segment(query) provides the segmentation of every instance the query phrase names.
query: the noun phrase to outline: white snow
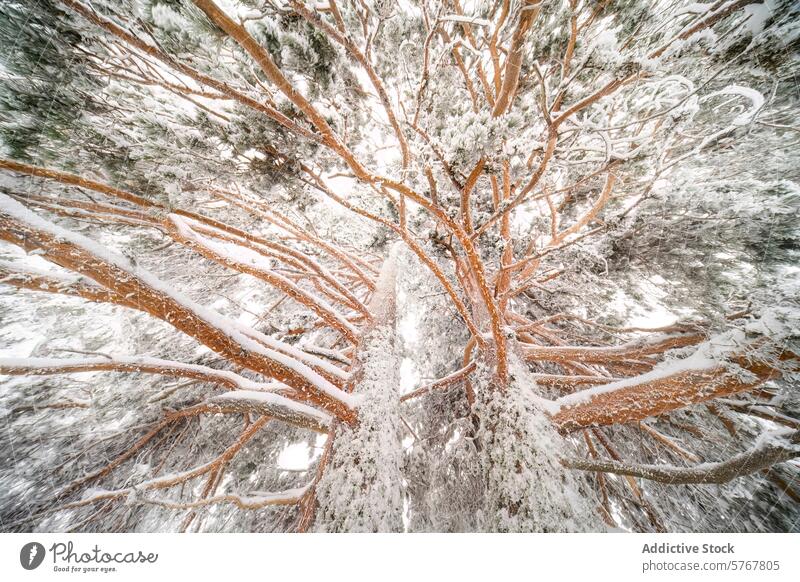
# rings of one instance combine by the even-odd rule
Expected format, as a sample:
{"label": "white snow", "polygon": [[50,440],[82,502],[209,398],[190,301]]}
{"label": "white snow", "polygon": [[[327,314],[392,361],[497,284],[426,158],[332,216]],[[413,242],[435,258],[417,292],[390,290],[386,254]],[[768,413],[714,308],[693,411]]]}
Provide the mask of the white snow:
{"label": "white snow", "polygon": [[560,408],[573,406],[587,402],[598,395],[666,378],[683,372],[712,370],[721,366],[726,366],[725,356],[735,351],[741,344],[743,337],[741,332],[735,331],[722,334],[702,344],[688,357],[681,359],[667,360],[658,364],[652,371],[618,381],[600,385],[564,396],[555,401],[555,405]]}
{"label": "white snow", "polygon": [[258,391],[236,390],[213,397],[210,402],[224,405],[225,403],[232,402],[262,404],[268,406],[279,407],[302,416],[313,418],[323,425],[329,425],[332,421],[331,415],[308,405],[295,401],[275,393]]}
{"label": "white snow", "polygon": [[463,23],[481,26],[491,26],[491,22],[487,20],[476,17],[467,16],[463,15],[451,14],[442,17],[438,20],[445,21]]}
{"label": "white snow", "polygon": [[736,117],[731,123],[734,126],[743,126],[749,124],[763,107],[765,102],[763,95],[759,92],[751,88],[737,85],[729,85],[729,86],[705,96],[702,100],[704,101],[716,96],[723,95],[734,95],[743,97],[747,99],[751,102],[751,107]]}
{"label": "white snow", "polygon": [[224,241],[216,241],[200,234],[191,228],[187,220],[172,213],[169,217],[182,236],[196,244],[206,248],[217,255],[221,256],[229,265],[243,265],[260,273],[287,289],[291,289],[311,304],[316,304],[323,311],[331,315],[337,323],[352,334],[357,336],[357,332],[350,322],[323,298],[313,295],[301,288],[292,281],[273,270],[274,266],[272,260],[247,247]]}
{"label": "white snow", "polygon": [[277,469],[284,471],[307,471],[311,464],[313,458],[311,449],[305,441],[291,444],[282,450],[277,459]]}
{"label": "white snow", "polygon": [[143,356],[112,356],[108,357],[74,358],[41,358],[19,357],[0,357],[0,368],[28,368],[32,370],[46,368],[63,369],[67,371],[71,368],[90,367],[94,365],[117,364],[124,366],[143,366],[160,368],[166,376],[172,372],[180,376],[181,372],[196,373],[224,380],[233,384],[240,389],[255,391],[277,391],[289,388],[284,384],[277,382],[256,382],[232,372],[224,370],[218,370],[205,366]]}
{"label": "white snow", "polygon": [[356,408],[356,400],[349,394],[336,387],[309,366],[310,362],[316,360],[322,367],[331,365],[320,358],[315,358],[289,345],[247,328],[219,314],[196,303],[178,291],[171,285],[159,279],[138,265],[133,265],[129,259],[81,235],[67,230],[38,216],[18,202],[6,195],[0,193],[0,211],[34,228],[48,233],[58,238],[69,242],[139,279],[146,285],[170,298],[189,311],[218,329],[222,330],[236,343],[247,349],[267,357],[290,369],[328,396],[341,402],[351,408]]}

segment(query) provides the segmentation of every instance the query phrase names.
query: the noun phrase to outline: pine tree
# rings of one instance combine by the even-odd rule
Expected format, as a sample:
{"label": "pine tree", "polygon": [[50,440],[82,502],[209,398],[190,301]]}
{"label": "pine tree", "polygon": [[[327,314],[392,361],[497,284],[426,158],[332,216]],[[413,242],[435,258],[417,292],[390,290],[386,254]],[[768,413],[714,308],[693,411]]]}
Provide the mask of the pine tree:
{"label": "pine tree", "polygon": [[400,3],[379,1],[47,0],[0,2],[0,168],[1,396],[3,420],[0,521],[5,531],[543,531],[790,531],[798,528],[800,409],[798,398],[798,254],[800,194],[796,146],[798,7],[790,0],[722,0],[706,4],[632,0],[506,0],[463,5],[457,0]]}

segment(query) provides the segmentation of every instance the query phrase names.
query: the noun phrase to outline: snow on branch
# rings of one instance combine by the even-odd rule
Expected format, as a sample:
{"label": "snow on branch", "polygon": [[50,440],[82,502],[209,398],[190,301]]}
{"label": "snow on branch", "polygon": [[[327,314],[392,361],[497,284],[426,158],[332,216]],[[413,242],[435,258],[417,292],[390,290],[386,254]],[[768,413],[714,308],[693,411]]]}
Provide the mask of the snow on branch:
{"label": "snow on branch", "polygon": [[[282,260],[306,265],[326,281],[341,295],[342,301],[364,315],[368,315],[366,309],[351,292],[320,264],[290,247],[262,240],[246,232],[203,215],[175,208],[171,209],[133,193],[73,174],[7,160],[0,159],[0,168],[65,184],[89,189],[105,195],[134,204],[145,210],[139,211],[101,203],[62,199],[50,199],[46,197],[28,194],[24,198],[24,203],[42,207],[52,212],[69,216],[83,216],[137,225],[157,228],[180,243],[196,249],[207,258],[227,266],[263,279],[285,291],[290,290],[293,298],[312,302],[316,300],[291,282],[268,269],[262,274],[253,266],[264,265],[266,261],[259,257],[268,249]],[[240,253],[220,253],[199,243],[208,239],[194,240],[201,232],[212,235],[214,239],[223,239],[218,245],[245,247],[247,262],[233,261],[230,257],[238,257]],[[333,320],[327,322],[344,326],[343,332],[348,332],[349,322],[336,316],[333,311]],[[319,309],[332,311],[330,307],[318,301]],[[248,266],[247,270],[241,269],[242,265]],[[190,233],[193,237],[181,236]],[[330,244],[325,247],[335,250]],[[252,261],[254,254],[258,261]]]}
{"label": "snow on branch", "polygon": [[192,229],[189,222],[176,215],[170,215],[169,219],[174,227],[174,236],[200,253],[207,258],[258,278],[274,286],[297,302],[309,308],[333,328],[340,332],[352,343],[357,342],[357,332],[347,319],[324,300],[309,293],[287,278],[275,272],[272,268],[272,263],[262,255],[246,247],[226,242],[213,240],[198,233]]}
{"label": "snow on branch", "polygon": [[277,382],[265,383],[256,382],[229,371],[217,370],[204,366],[146,357],[133,357],[116,356],[76,359],[32,358],[0,358],[0,374],[15,375],[44,375],[93,371],[146,372],[178,377],[191,378],[215,383],[236,390],[230,393],[213,398],[202,405],[214,412],[254,412],[272,417],[294,425],[320,432],[327,432],[332,419],[330,415],[303,404],[295,402],[274,392],[289,388],[285,385]]}
{"label": "snow on branch", "polygon": [[305,352],[314,355],[323,357],[342,364],[346,366],[351,366],[352,362],[345,354],[340,351],[310,344],[304,343],[300,347]]}
{"label": "snow on branch", "polygon": [[488,20],[476,17],[467,16],[463,15],[454,14],[450,15],[446,15],[438,19],[441,21],[450,22],[456,22],[466,24],[481,26],[491,26],[491,22]]}
{"label": "snow on branch", "polygon": [[68,274],[47,270],[34,268],[16,263],[0,261],[0,284],[10,285],[18,288],[53,293],[82,298],[92,302],[124,304],[124,299],[111,291],[99,285],[89,278],[74,274]]}
{"label": "snow on branch", "polygon": [[[236,456],[241,449],[270,421],[270,417],[262,416],[249,425],[232,444],[227,447],[221,454],[211,461],[182,472],[158,476],[130,487],[113,490],[97,489],[84,491],[83,498],[54,510],[77,508],[100,501],[136,496],[145,491],[170,488],[190,481],[198,477],[218,470]],[[176,412],[163,421],[125,452],[101,468],[73,482],[62,491],[58,497],[64,497],[81,486],[105,476],[129,459],[175,418],[191,416],[208,411],[205,407],[200,406]]]}
{"label": "snow on branch", "polygon": [[209,191],[223,200],[235,205],[253,215],[266,220],[278,228],[337,260],[371,290],[375,287],[371,276],[364,271],[370,271],[373,275],[378,272],[366,261],[347,252],[343,249],[329,243],[302,227],[290,218],[269,205],[253,196],[215,188]]}
{"label": "snow on branch", "polygon": [[355,399],[336,385],[327,377],[309,365],[310,359],[343,373],[332,364],[258,332],[198,304],[128,259],[81,235],[67,230],[33,213],[20,203],[0,193],[0,238],[27,250],[40,252],[43,258],[60,266],[91,278],[124,299],[123,305],[132,305],[170,324],[238,364],[286,383],[298,390],[300,396],[329,409],[348,422],[355,419]]}
{"label": "snow on branch", "polygon": [[739,114],[731,123],[734,126],[743,126],[750,123],[764,106],[765,100],[761,93],[751,88],[737,85],[731,85],[703,97],[702,101],[705,101],[713,97],[721,95],[733,95],[743,97],[747,99],[751,102],[750,108]]}
{"label": "snow on branch", "polygon": [[639,340],[616,346],[599,347],[587,346],[536,346],[526,345],[523,349],[524,358],[529,361],[552,361],[556,362],[569,361],[579,361],[585,363],[606,363],[612,361],[631,360],[662,353],[668,350],[697,344],[706,337],[701,334],[680,334],[682,335],[656,337],[643,340]]}
{"label": "snow on branch", "polygon": [[723,484],[739,477],[745,476],[768,468],[775,464],[788,461],[800,456],[800,431],[782,431],[764,434],[754,447],[723,462],[705,463],[686,468],[669,465],[649,465],[629,464],[613,460],[567,459],[563,461],[564,466],[574,469],[609,473],[637,477],[668,484]]}
{"label": "snow on branch", "polygon": [[433,390],[438,389],[445,388],[453,384],[461,381],[468,377],[476,368],[476,362],[470,362],[468,365],[434,382],[430,383],[402,396],[399,401],[403,402],[421,396]]}
{"label": "snow on branch", "polygon": [[726,399],[719,399],[719,403],[738,413],[761,418],[796,429],[800,429],[800,420],[784,414],[770,407],[758,405],[754,403],[737,401]]}
{"label": "snow on branch", "polygon": [[664,363],[647,373],[589,388],[555,400],[553,420],[561,430],[568,431],[586,427],[631,422],[728,395],[753,389],[764,382],[780,375],[779,362],[794,362],[797,358],[796,354],[783,350],[774,362],[767,352],[747,354],[755,345],[745,345],[741,333],[724,334],[702,345],[689,357]]}
{"label": "snow on branch", "polygon": [[230,371],[214,369],[206,366],[141,356],[111,356],[105,357],[68,359],[46,358],[0,358],[0,374],[15,375],[46,375],[96,371],[140,372],[160,374],[167,376],[196,379],[209,382],[233,389],[256,391],[276,391],[290,388],[284,384],[277,382],[257,382]]}
{"label": "snow on branch", "polygon": [[[185,63],[174,58],[160,49],[145,42],[111,20],[96,12],[93,8],[78,0],[60,0],[63,4],[89,21],[100,27],[121,40],[132,49],[134,48],[151,57],[158,60],[171,70],[189,77],[201,85],[214,89],[246,106],[267,116],[296,134],[313,141],[320,141],[319,137],[304,127],[300,126],[278,110],[233,88],[227,83],[219,81],[189,66]],[[131,49],[129,53],[136,54]]]}
{"label": "snow on branch", "polygon": [[296,402],[278,394],[265,392],[237,390],[213,397],[204,403],[213,412],[252,412],[268,416],[299,427],[323,433],[327,432],[332,421],[332,416],[310,406]]}
{"label": "snow on branch", "polygon": [[689,5],[695,7],[704,6],[705,9],[700,9],[696,11],[697,17],[688,24],[677,34],[671,38],[659,48],[649,54],[649,58],[657,58],[666,52],[674,44],[689,39],[699,32],[711,27],[724,18],[749,5],[761,3],[764,0],[730,0],[715,2],[703,5],[695,4]]}
{"label": "snow on branch", "polygon": [[250,510],[261,509],[268,506],[298,504],[311,486],[307,486],[289,489],[278,492],[253,492],[246,495],[236,494],[226,494],[184,503],[161,499],[141,498],[136,500],[140,503],[156,505],[171,509],[190,509],[223,503],[231,503],[241,509]]}

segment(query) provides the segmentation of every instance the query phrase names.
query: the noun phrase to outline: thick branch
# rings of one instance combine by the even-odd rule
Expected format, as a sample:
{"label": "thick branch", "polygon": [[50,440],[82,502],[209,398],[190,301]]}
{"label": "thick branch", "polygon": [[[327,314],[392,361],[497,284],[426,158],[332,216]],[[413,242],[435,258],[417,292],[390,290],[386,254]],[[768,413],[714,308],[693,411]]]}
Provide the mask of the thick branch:
{"label": "thick branch", "polygon": [[281,389],[282,384],[257,382],[230,371],[214,369],[206,366],[141,356],[111,356],[105,357],[67,359],[45,358],[0,358],[0,374],[13,375],[45,375],[66,374],[90,371],[136,372],[157,374],[172,377],[196,379],[232,389],[261,391]]}
{"label": "thick branch", "polygon": [[[752,379],[742,379],[723,365],[705,365],[695,369],[690,368],[668,373],[658,370],[632,378],[599,386],[560,398],[555,403],[560,407],[551,419],[561,431],[571,431],[586,427],[619,424],[643,419],[739,392],[751,390],[766,381],[780,375],[780,371],[773,365],[758,361],[749,361],[739,357],[739,365],[751,375]],[[788,360],[793,356],[783,354],[779,359]]]}
{"label": "thick branch", "polygon": [[278,394],[260,391],[237,390],[216,396],[203,403],[211,412],[221,412],[225,413],[238,412],[251,412],[271,417],[289,424],[322,433],[327,433],[332,420],[331,416],[309,406],[295,402]]}
{"label": "thick branch", "polygon": [[602,472],[637,477],[668,484],[721,484],[768,468],[776,464],[800,457],[800,431],[795,431],[788,438],[768,437],[751,449],[722,462],[702,464],[687,468],[672,466],[648,465],[633,465],[613,460],[568,459],[563,461],[564,466],[578,470]]}
{"label": "thick branch", "polygon": [[[344,420],[353,421],[355,416],[351,397],[340,390],[327,379],[304,363],[303,359],[316,358],[307,355],[299,359],[288,354],[303,355],[300,351],[264,336],[199,305],[174,290],[125,258],[100,247],[85,237],[65,230],[33,214],[24,207],[7,196],[0,195],[0,238],[30,251],[37,250],[46,260],[90,278],[126,301],[125,305],[135,304],[137,308],[165,321],[235,363],[283,382],[298,390],[300,397],[328,409]],[[281,348],[281,352],[267,347],[267,343]]]}

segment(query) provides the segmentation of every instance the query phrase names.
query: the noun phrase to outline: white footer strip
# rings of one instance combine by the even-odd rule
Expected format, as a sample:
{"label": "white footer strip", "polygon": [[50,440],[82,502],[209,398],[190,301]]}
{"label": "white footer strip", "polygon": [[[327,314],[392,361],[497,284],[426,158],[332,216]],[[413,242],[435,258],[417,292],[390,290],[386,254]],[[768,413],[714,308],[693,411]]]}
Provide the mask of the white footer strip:
{"label": "white footer strip", "polygon": [[104,580],[111,581],[186,580],[196,576],[221,582],[253,577],[262,580],[377,582],[402,579],[418,581],[575,580],[699,580],[727,582],[738,580],[767,581],[800,580],[800,537],[796,534],[532,534],[512,535],[490,534],[304,534],[0,534],[0,580]]}

